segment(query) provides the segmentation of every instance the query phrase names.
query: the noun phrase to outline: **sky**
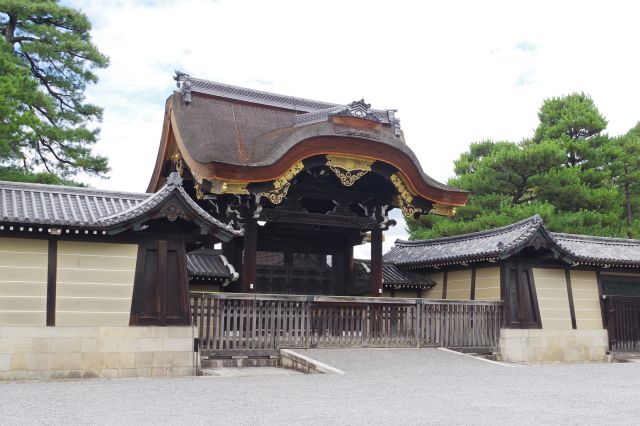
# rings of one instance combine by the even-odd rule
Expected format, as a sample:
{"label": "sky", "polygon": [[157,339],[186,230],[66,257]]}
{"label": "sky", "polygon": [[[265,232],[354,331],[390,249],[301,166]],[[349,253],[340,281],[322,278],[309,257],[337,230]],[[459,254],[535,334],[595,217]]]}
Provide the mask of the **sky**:
{"label": "sky", "polygon": [[[176,69],[200,78],[272,92],[344,104],[363,97],[376,109],[397,109],[407,143],[414,150],[427,174],[443,182],[453,175],[453,162],[473,142],[487,139],[517,141],[531,136],[537,124],[537,110],[546,98],[577,92],[588,93],[609,122],[607,132],[612,135],[623,134],[640,120],[640,93],[637,18],[640,14],[640,2],[630,1],[399,1],[343,1],[145,0],[67,0],[62,2],[85,12],[93,24],[93,41],[110,59],[110,67],[98,71],[100,82],[88,89],[87,99],[105,108],[101,135],[96,151],[109,157],[112,170],[109,179],[83,179],[95,187],[135,191],[145,191],[157,156],[165,101],[175,88],[172,76]],[[389,248],[395,239],[408,237],[400,215],[393,215],[400,223],[386,234],[385,249]],[[367,247],[356,249],[356,256],[367,257]]]}

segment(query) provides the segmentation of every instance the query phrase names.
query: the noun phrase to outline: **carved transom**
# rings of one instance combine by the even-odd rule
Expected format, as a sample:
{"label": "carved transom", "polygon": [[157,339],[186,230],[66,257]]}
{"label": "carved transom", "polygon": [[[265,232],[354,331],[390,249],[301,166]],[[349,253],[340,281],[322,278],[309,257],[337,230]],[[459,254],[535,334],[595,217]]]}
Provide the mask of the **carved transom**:
{"label": "carved transom", "polygon": [[291,180],[304,169],[304,164],[301,162],[296,162],[290,169],[273,182],[274,188],[273,190],[261,193],[259,195],[264,197],[274,204],[280,204],[285,198],[291,185]]}
{"label": "carved transom", "polygon": [[168,220],[172,222],[176,221],[178,217],[187,220],[187,216],[185,212],[180,208],[175,205],[170,205],[161,212],[162,216],[167,218]]}

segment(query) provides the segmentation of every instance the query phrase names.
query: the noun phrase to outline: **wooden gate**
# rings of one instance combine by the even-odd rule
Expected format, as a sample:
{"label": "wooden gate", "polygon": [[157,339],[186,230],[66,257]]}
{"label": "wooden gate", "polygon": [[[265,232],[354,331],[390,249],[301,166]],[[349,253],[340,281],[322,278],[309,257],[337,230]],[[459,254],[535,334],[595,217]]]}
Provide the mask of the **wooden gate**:
{"label": "wooden gate", "polygon": [[192,324],[197,328],[199,349],[209,356],[262,355],[272,354],[281,348],[344,347],[405,347],[438,346],[485,351],[497,351],[502,311],[502,302],[450,301],[419,299],[324,296],[297,296],[218,293],[211,294],[191,293]]}
{"label": "wooden gate", "polygon": [[640,351],[640,297],[606,296],[605,303],[606,320],[609,338],[610,349],[615,352],[636,352]]}

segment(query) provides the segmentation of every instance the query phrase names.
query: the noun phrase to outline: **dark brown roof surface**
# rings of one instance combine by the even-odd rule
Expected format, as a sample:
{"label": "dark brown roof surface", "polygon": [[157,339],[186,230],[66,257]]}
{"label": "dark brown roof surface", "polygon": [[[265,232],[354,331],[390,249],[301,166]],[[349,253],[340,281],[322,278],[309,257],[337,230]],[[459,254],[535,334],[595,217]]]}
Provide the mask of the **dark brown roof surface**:
{"label": "dark brown roof surface", "polygon": [[566,234],[549,232],[544,228],[542,219],[536,215],[527,219],[507,226],[469,234],[428,240],[405,241],[397,240],[394,247],[384,256],[385,262],[391,262],[400,267],[427,267],[470,262],[493,261],[507,258],[529,246],[538,247],[543,246],[549,248],[568,263],[576,265],[593,265],[625,267],[640,267],[640,240],[634,240]]}
{"label": "dark brown roof surface", "polygon": [[[349,124],[333,122],[330,117],[346,105],[334,104],[264,92],[188,77],[190,84],[188,102],[184,95],[184,87],[167,99],[167,117],[172,131],[175,135],[178,146],[191,170],[204,178],[249,181],[267,181],[276,179],[296,162],[313,155],[336,154],[363,156],[390,164],[405,174],[419,195],[437,202],[454,205],[462,205],[468,196],[466,192],[455,189],[434,180],[424,173],[416,156],[406,144],[393,111],[370,110],[373,128],[357,128]],[[158,172],[161,163],[170,154],[161,152],[169,145],[163,145],[150,188],[157,188],[160,182]]]}

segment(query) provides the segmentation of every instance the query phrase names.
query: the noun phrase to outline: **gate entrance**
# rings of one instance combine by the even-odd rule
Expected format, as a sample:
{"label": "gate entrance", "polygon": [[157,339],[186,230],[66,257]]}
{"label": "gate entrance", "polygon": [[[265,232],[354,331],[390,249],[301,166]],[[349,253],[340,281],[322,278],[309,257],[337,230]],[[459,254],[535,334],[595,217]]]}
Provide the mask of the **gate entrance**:
{"label": "gate entrance", "polygon": [[605,320],[608,332],[610,349],[615,352],[640,352],[640,277],[616,276],[602,277],[602,287],[604,298]]}

